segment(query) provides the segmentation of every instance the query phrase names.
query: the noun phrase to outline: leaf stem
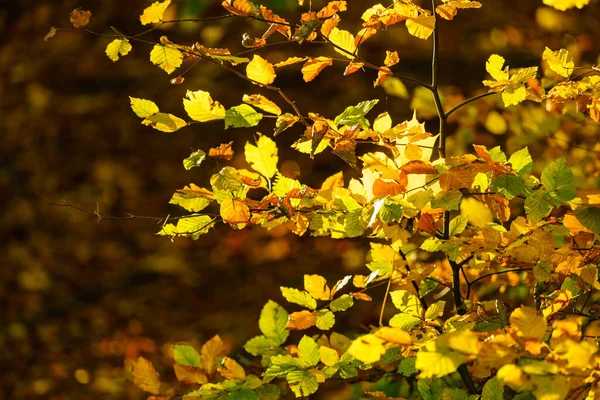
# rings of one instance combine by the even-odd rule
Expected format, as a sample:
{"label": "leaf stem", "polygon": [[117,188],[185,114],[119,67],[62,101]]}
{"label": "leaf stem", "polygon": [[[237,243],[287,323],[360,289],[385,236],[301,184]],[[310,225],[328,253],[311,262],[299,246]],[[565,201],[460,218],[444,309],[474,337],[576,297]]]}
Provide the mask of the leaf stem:
{"label": "leaf stem", "polygon": [[497,93],[493,92],[487,92],[475,96],[471,98],[467,99],[453,107],[445,113],[445,117],[446,119],[454,112],[466,105],[472,102],[477,100]]}

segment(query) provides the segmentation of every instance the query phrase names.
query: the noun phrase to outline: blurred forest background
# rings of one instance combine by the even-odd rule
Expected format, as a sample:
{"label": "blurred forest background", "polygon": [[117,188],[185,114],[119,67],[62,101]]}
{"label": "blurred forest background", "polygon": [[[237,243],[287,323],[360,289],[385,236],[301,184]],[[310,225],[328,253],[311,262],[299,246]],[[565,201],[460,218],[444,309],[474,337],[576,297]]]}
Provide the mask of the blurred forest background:
{"label": "blurred forest background", "polygon": [[[141,355],[155,362],[164,380],[172,379],[170,344],[179,340],[198,344],[219,333],[239,357],[244,341],[256,334],[259,311],[268,298],[284,304],[278,286],[301,286],[303,273],[318,273],[333,280],[352,272],[365,272],[366,242],[290,236],[280,229],[236,231],[221,226],[195,242],[155,236],[160,227],[152,220],[96,221],[95,217],[74,209],[49,206],[37,193],[58,202],[64,198],[78,206],[108,216],[164,216],[180,212],[167,204],[174,191],[192,182],[202,186],[222,166],[209,159],[202,167],[186,171],[181,163],[191,152],[234,140],[234,165],[244,165],[242,146],[251,138],[246,130],[222,130],[222,122],[198,124],[169,136],[142,125],[130,108],[128,96],[152,99],[166,112],[182,115],[182,100],[187,90],[205,90],[227,107],[239,104],[243,93],[257,93],[256,87],[215,66],[200,63],[185,75],[185,83],[172,87],[169,76],[148,61],[149,46],[134,44],[133,52],[115,64],[103,54],[108,40],[80,32],[60,32],[49,42],[42,40],[50,27],[69,28],[69,12],[77,7],[92,10],[90,29],[108,33],[111,25],[128,34],[143,32],[138,17],[151,0],[0,0],[0,173],[2,250],[0,254],[0,399],[142,399],[145,394],[125,379],[124,358]],[[600,51],[600,2],[594,1],[584,9],[562,13],[543,6],[541,0],[504,1],[488,0],[482,9],[460,13],[454,22],[442,21],[440,71],[446,108],[482,91],[486,59],[493,53],[502,54],[513,67],[538,65],[544,46],[568,49],[578,65],[598,64]],[[495,96],[478,101],[452,117],[449,148],[452,155],[471,151],[471,144],[501,145],[508,154],[528,144],[539,171],[548,159],[566,154],[581,187],[598,187],[599,178],[588,172],[600,170],[599,126],[570,109],[563,115],[536,103],[504,109]],[[396,124],[411,117],[414,107],[430,131],[437,129],[430,95],[399,84],[373,89],[373,71],[342,77],[342,66],[327,69],[309,85],[303,82],[298,67],[281,69],[277,83],[303,112],[316,111],[331,118],[360,100],[382,98],[372,115],[388,111]],[[261,35],[266,26],[234,18],[205,24],[189,23],[168,26],[151,34],[151,41],[167,34],[172,41],[242,51],[241,34]],[[385,49],[399,50],[400,72],[426,81],[430,80],[431,42],[410,37],[404,29],[393,29],[360,49],[363,57],[378,65]],[[295,128],[284,132],[279,139],[281,169],[298,174],[303,182],[314,185],[343,168],[347,178],[355,173],[330,153],[311,159],[288,148],[301,132]],[[165,18],[194,18],[226,14],[217,0],[175,0]],[[337,327],[375,324],[382,292],[372,291],[375,303],[363,303]],[[258,51],[273,63],[299,53],[332,55],[332,49],[290,44]],[[300,10],[295,0],[273,0],[263,3],[293,23]],[[356,32],[365,1],[349,1],[349,11],[343,14],[343,28]],[[340,388],[325,398],[348,398]],[[325,2],[313,1],[315,9]]]}

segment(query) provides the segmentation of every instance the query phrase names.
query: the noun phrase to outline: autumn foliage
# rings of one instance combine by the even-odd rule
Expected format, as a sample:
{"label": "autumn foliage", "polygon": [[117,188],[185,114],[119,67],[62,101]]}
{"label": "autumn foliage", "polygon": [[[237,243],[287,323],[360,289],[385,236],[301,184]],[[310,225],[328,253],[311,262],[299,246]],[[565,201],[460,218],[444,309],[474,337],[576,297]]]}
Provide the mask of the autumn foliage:
{"label": "autumn foliage", "polygon": [[[149,61],[170,75],[172,85],[184,84],[186,72],[200,61],[217,65],[225,72],[253,84],[260,93],[240,93],[240,104],[223,104],[202,88],[188,89],[179,116],[161,111],[159,99],[130,98],[131,109],[144,125],[169,134],[194,124],[218,121],[224,128],[248,128],[255,138],[242,146],[224,139],[220,147],[194,150],[183,162],[184,169],[201,168],[211,159],[226,164],[206,182],[191,183],[173,194],[170,203],[185,209],[187,214],[163,220],[157,235],[197,239],[222,223],[238,229],[285,227],[291,234],[341,238],[367,238],[371,246],[365,272],[327,281],[322,275],[306,274],[295,287],[281,287],[281,298],[267,301],[258,319],[259,334],[243,344],[248,357],[236,359],[218,335],[198,349],[183,343],[173,347],[175,384],[163,382],[152,364],[143,357],[126,361],[135,385],[159,399],[190,398],[221,399],[278,399],[292,393],[297,397],[310,396],[332,379],[360,385],[362,398],[491,399],[513,398],[551,400],[600,398],[600,358],[596,338],[600,333],[600,309],[590,300],[597,289],[600,258],[600,190],[589,189],[600,170],[596,162],[586,170],[590,180],[574,174],[565,157],[535,161],[526,145],[507,154],[500,148],[474,144],[471,153],[450,155],[447,124],[471,103],[495,95],[508,112],[531,106],[576,119],[588,127],[600,123],[600,70],[595,65],[578,65],[568,50],[545,48],[536,65],[510,68],[502,55],[492,53],[484,67],[490,76],[482,82],[480,95],[452,102],[442,101],[437,72],[445,66],[439,55],[438,23],[452,23],[457,13],[477,13],[482,3],[469,0],[434,0],[429,4],[407,0],[384,3],[333,1],[318,9],[301,0],[295,21],[286,19],[250,0],[223,1],[223,14],[198,23],[228,17],[264,25],[262,37],[243,36],[243,50],[205,47],[202,43],[176,43],[164,36],[154,43],[143,36],[165,25],[184,21],[162,19],[172,1],[157,1],[140,13],[140,23],[151,27],[140,35],[127,35],[113,28],[105,55],[114,62],[129,55],[135,45],[149,51]],[[283,68],[299,73],[305,82],[318,82],[322,70],[337,68],[341,79],[348,75],[376,71],[373,87],[409,84],[427,91],[434,104],[437,121],[422,122],[417,109],[412,119],[394,122],[387,111],[375,116],[371,111],[380,101],[377,94],[357,104],[344,104],[339,115],[321,115],[318,110],[301,110],[276,83]],[[361,57],[361,50],[374,36],[395,31],[404,28],[414,37],[433,42],[431,83],[402,75],[401,49],[386,50],[376,64]],[[347,180],[342,172],[331,175],[317,187],[308,187],[291,174],[282,174],[278,134],[294,136],[293,148],[307,157],[340,157],[357,176]],[[365,330],[338,331],[335,324],[360,301],[381,310],[381,317]],[[297,46],[296,55],[283,60],[270,59],[269,45],[282,41]],[[403,381],[402,398],[367,386],[373,380]],[[544,0],[545,4],[561,11],[585,7],[589,1]],[[76,9],[71,16],[73,27],[86,30],[92,12]],[[526,288],[525,295],[508,305],[502,294],[516,288]],[[507,123],[493,110],[486,123],[492,131]],[[226,165],[236,152],[243,152],[247,169]],[[361,21],[342,20],[350,7],[361,9]],[[369,290],[380,285],[387,288],[384,298],[371,298]],[[302,55],[306,46],[321,46],[323,55]],[[253,128],[268,119],[271,131],[258,132]],[[389,302],[396,310],[389,320],[383,314]],[[291,331],[304,331],[299,340],[290,340]],[[46,40],[62,30],[53,28]]]}

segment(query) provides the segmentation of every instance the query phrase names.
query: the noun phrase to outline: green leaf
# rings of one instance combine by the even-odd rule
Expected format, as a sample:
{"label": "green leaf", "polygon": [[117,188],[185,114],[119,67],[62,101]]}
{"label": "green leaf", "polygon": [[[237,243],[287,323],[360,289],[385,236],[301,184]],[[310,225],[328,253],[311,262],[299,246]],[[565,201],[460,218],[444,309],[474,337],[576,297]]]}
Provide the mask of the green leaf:
{"label": "green leaf", "polygon": [[258,356],[263,354],[267,351],[280,345],[274,341],[274,340],[261,335],[262,336],[257,336],[249,340],[245,343],[244,348],[247,352],[255,356]]}
{"label": "green leaf", "polygon": [[391,274],[393,267],[391,262],[390,261],[382,260],[375,260],[377,261],[372,261],[367,264],[367,268],[373,272],[377,271],[377,275],[381,277],[389,276],[389,274]]}
{"label": "green leaf", "polygon": [[417,371],[415,367],[415,363],[416,361],[415,357],[407,357],[401,361],[398,367],[397,372],[402,375],[406,377],[409,377],[415,374]]}
{"label": "green leaf", "polygon": [[277,385],[273,384],[265,384],[255,390],[258,395],[260,400],[279,400],[281,396],[280,389]]}
{"label": "green leaf", "polygon": [[444,387],[442,380],[438,379],[419,379],[417,382],[417,387],[419,392],[424,400],[441,400]]}
{"label": "green leaf", "polygon": [[422,317],[423,311],[421,303],[417,296],[405,290],[397,290],[390,293],[394,306],[403,313],[419,317]]}
{"label": "green leaf", "polygon": [[266,136],[260,135],[255,146],[247,141],[245,148],[245,156],[246,160],[254,170],[258,172],[266,178],[270,179],[277,173],[278,153],[276,144],[273,140]]}
{"label": "green leaf", "polygon": [[446,301],[439,301],[429,306],[425,314],[425,319],[432,320],[433,320],[442,316],[444,312],[445,302]]}
{"label": "green leaf", "polygon": [[575,66],[573,58],[569,56],[569,52],[565,49],[561,49],[557,51],[552,51],[550,48],[546,47],[544,51],[542,56],[543,60],[547,62],[550,69],[559,75],[563,77],[568,78],[574,70]]}
{"label": "green leaf", "polygon": [[464,215],[459,215],[450,221],[449,231],[449,235],[450,237],[456,235],[458,235],[463,232],[467,225],[468,221],[468,216]]}
{"label": "green leaf", "polygon": [[389,322],[390,326],[410,331],[417,326],[419,326],[423,321],[418,317],[407,314],[402,313],[398,313],[391,318]]}
{"label": "green leaf", "polygon": [[366,129],[370,126],[369,122],[364,116],[380,101],[377,99],[374,100],[364,101],[359,103],[355,106],[350,106],[345,109],[342,113],[335,118],[334,123],[337,125],[342,125],[351,126],[359,123],[362,129]]}
{"label": "green leaf", "polygon": [[158,235],[175,236],[187,236],[194,240],[198,239],[200,235],[205,234],[214,226],[214,222],[211,217],[204,215],[199,215],[197,216],[187,216],[178,220],[177,225],[169,224],[164,225],[161,230],[157,233]]}
{"label": "green leaf", "polygon": [[199,196],[189,193],[185,193],[175,192],[168,203],[177,205],[191,212],[198,212],[202,210],[208,206],[211,202],[211,200],[206,198],[207,197]]}
{"label": "green leaf", "polygon": [[548,215],[548,214],[553,208],[547,198],[548,194],[545,190],[539,190],[534,192],[526,198],[524,207],[527,215],[530,221],[535,224]]}
{"label": "green leaf", "polygon": [[175,362],[182,365],[197,367],[201,368],[200,354],[191,346],[183,344],[175,344],[173,347],[173,354]]}
{"label": "green leaf", "polygon": [[202,162],[206,159],[206,154],[205,152],[201,150],[196,150],[198,151],[192,152],[190,156],[183,160],[183,165],[186,170],[190,170],[191,168],[200,166]]}
{"label": "green leaf", "polygon": [[507,161],[506,156],[506,154],[502,151],[500,146],[497,146],[487,151],[491,158],[493,162],[504,163]]}
{"label": "green leaf", "polygon": [[325,309],[317,311],[317,320],[315,324],[316,327],[321,330],[328,330],[332,328],[335,323],[335,315],[330,310]]}
{"label": "green leaf", "polygon": [[469,396],[467,392],[465,390],[457,388],[444,388],[443,391],[443,397],[442,395],[443,400],[469,400]]}
{"label": "green leaf", "polygon": [[290,372],[301,368],[301,366],[298,359],[296,359],[290,355],[275,355],[270,358],[271,366],[265,371],[264,376],[267,377],[278,377],[286,375]]}
{"label": "green leaf", "polygon": [[293,371],[286,375],[286,379],[296,397],[308,396],[316,392],[318,388],[318,383],[317,378],[315,374],[309,371]]}
{"label": "green leaf", "polygon": [[283,344],[287,339],[289,335],[289,331],[286,329],[288,318],[288,314],[286,310],[275,302],[270,299],[263,308],[260,315],[259,322],[259,328],[266,337],[273,340],[278,345]]}
{"label": "green leaf", "polygon": [[581,289],[578,283],[578,276],[576,275],[570,275],[562,282],[561,286],[561,290],[569,290],[574,297],[579,296],[577,295],[581,294]]}
{"label": "green leaf", "polygon": [[308,292],[299,290],[294,288],[280,287],[282,294],[287,301],[307,308],[312,310],[316,309],[317,305],[316,301]]}
{"label": "green leaf", "polygon": [[109,59],[115,62],[119,60],[120,56],[125,56],[131,51],[132,47],[127,39],[116,39],[107,45],[105,52]]}
{"label": "green leaf", "polygon": [[509,200],[518,195],[522,193],[525,188],[523,177],[507,174],[503,174],[498,176],[492,180],[491,185],[498,193],[504,196]]}
{"label": "green leaf", "polygon": [[546,282],[550,281],[554,278],[552,274],[553,269],[553,265],[551,261],[547,260],[542,260],[537,262],[536,266],[533,268],[533,272],[536,282]]}
{"label": "green leaf", "polygon": [[513,170],[520,175],[525,174],[530,174],[532,170],[533,165],[533,161],[527,147],[526,147],[512,154],[508,161],[512,166]]}
{"label": "green leaf", "polygon": [[344,311],[353,306],[354,302],[353,297],[347,294],[344,294],[330,303],[329,308],[334,312]]}
{"label": "green leaf", "polygon": [[504,400],[504,383],[500,379],[496,378],[490,378],[485,384],[482,391],[482,395],[481,400]]}
{"label": "green leaf", "polygon": [[256,110],[250,106],[245,104],[243,104],[231,108],[226,111],[224,116],[225,120],[225,130],[231,127],[238,128],[244,128],[256,126],[261,120],[264,114],[256,112]]}
{"label": "green leaf", "polygon": [[149,116],[141,122],[146,126],[150,126],[155,129],[163,132],[170,133],[174,132],[186,126],[187,126],[187,122],[180,118],[176,116],[171,114],[158,112]]}
{"label": "green leaf", "polygon": [[138,117],[142,118],[146,118],[150,116],[159,112],[158,106],[153,102],[149,100],[139,98],[135,98],[130,96],[129,99],[130,99],[131,107],[133,111]]}
{"label": "green leaf", "polygon": [[447,192],[440,192],[431,202],[431,208],[442,208],[448,210],[458,210],[460,202],[462,198],[462,193],[457,190],[451,190]]}
{"label": "green leaf", "polygon": [[561,202],[569,201],[576,197],[576,191],[573,185],[573,174],[563,156],[549,165],[542,171],[541,180],[543,186],[549,191],[551,191],[551,197],[559,201],[553,205],[559,206]]}
{"label": "green leaf", "polygon": [[575,216],[583,226],[591,230],[596,234],[600,235],[600,208],[594,207],[582,206],[578,206],[575,210]]}
{"label": "green leaf", "polygon": [[403,207],[401,204],[397,203],[392,200],[387,199],[384,204],[379,211],[379,217],[383,223],[387,223],[398,222],[402,219],[403,215]]}
{"label": "green leaf", "polygon": [[225,399],[228,400],[260,400],[260,398],[256,392],[252,390],[248,389],[243,389],[236,391],[229,394]]}
{"label": "green leaf", "polygon": [[307,336],[303,336],[298,345],[298,355],[301,361],[305,362],[309,366],[315,366],[319,363],[320,359],[319,345],[311,338]]}
{"label": "green leaf", "polygon": [[208,121],[224,119],[226,112],[224,107],[218,102],[213,100],[208,92],[200,90],[196,91],[187,91],[186,96],[183,100],[185,110],[191,119],[200,122],[206,122]]}
{"label": "green leaf", "polygon": [[158,44],[153,47],[153,49],[150,54],[150,60],[153,64],[157,65],[166,72],[170,74],[182,64],[183,56],[181,52],[178,49]]}

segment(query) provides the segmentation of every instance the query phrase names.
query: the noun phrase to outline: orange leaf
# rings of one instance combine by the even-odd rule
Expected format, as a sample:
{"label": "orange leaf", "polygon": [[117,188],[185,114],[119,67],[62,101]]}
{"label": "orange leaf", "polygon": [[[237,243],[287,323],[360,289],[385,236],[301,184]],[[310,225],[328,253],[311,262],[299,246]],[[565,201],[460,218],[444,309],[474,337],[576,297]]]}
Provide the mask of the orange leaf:
{"label": "orange leaf", "polygon": [[386,56],[384,62],[385,66],[390,67],[396,64],[400,61],[397,51],[389,52],[391,51],[386,51]]}
{"label": "orange leaf", "polygon": [[359,46],[375,34],[377,33],[377,30],[372,28],[364,28],[359,31],[355,37],[355,44],[357,48]]}
{"label": "orange leaf", "polygon": [[489,163],[493,162],[491,157],[486,147],[487,146],[473,144],[473,146],[475,149],[478,155],[485,161]]}
{"label": "orange leaf", "polygon": [[393,75],[392,71],[387,67],[384,66],[379,68],[378,75],[377,79],[374,82],[374,87],[376,87],[383,83],[388,77]]}
{"label": "orange leaf", "polygon": [[410,161],[399,168],[405,173],[408,174],[437,174],[436,168],[432,165],[419,160]]}
{"label": "orange leaf", "polygon": [[235,0],[231,1],[225,0],[221,3],[223,7],[233,14],[243,16],[247,16],[253,14],[253,8],[250,2],[246,0]]}
{"label": "orange leaf", "polygon": [[91,17],[92,13],[88,10],[83,10],[79,8],[77,8],[72,11],[70,15],[70,21],[72,25],[76,28],[84,27],[84,26],[88,25],[90,17]]}
{"label": "orange leaf", "polygon": [[134,379],[134,384],[144,391],[154,394],[159,394],[159,389],[160,385],[159,376],[157,372],[150,361],[140,356],[137,360],[132,363],[132,372]]}
{"label": "orange leaf", "polygon": [[307,329],[311,327],[316,323],[317,319],[317,313],[306,310],[290,313],[286,329],[292,330],[302,330]]}
{"label": "orange leaf", "polygon": [[246,378],[246,374],[244,370],[241,365],[234,360],[228,357],[225,357],[222,362],[222,366],[218,368],[218,372],[226,379],[232,379],[243,380]]}
{"label": "orange leaf", "polygon": [[426,213],[421,213],[418,226],[420,230],[427,232],[433,235],[435,235],[437,229],[435,220],[432,214]]}
{"label": "orange leaf", "polygon": [[360,292],[350,292],[349,294],[355,299],[365,301],[372,301],[372,298],[368,295],[364,293]]}
{"label": "orange leaf", "polygon": [[191,366],[178,364],[174,364],[174,371],[178,381],[185,384],[204,384],[209,381],[203,371],[199,368]]}
{"label": "orange leaf", "polygon": [[250,220],[251,215],[249,207],[244,203],[244,201],[238,198],[230,198],[223,201],[220,206],[220,214],[224,222],[228,223],[233,226],[241,228]]}
{"label": "orange leaf", "polygon": [[340,17],[337,14],[335,15],[325,21],[321,27],[321,33],[326,37],[328,37],[332,29],[337,26],[340,21]]}
{"label": "orange leaf", "polygon": [[363,64],[364,63],[351,61],[346,68],[344,72],[344,76],[350,75],[351,74],[357,71],[363,67],[365,65]]}
{"label": "orange leaf", "polygon": [[316,78],[323,69],[327,67],[332,65],[333,61],[331,58],[321,56],[316,58],[311,59],[304,64],[301,70],[303,74],[303,78],[305,82],[309,82]]}
{"label": "orange leaf", "polygon": [[232,149],[233,141],[228,143],[224,143],[220,145],[216,148],[210,148],[209,151],[209,156],[215,158],[227,160],[231,160],[233,156],[234,152]]}
{"label": "orange leaf", "polygon": [[216,370],[216,361],[218,357],[222,357],[226,355],[226,350],[224,345],[219,335],[215,335],[214,337],[209,340],[202,346],[201,351],[201,362],[203,370],[210,376],[212,376]]}
{"label": "orange leaf", "polygon": [[383,195],[393,195],[401,193],[405,191],[406,184],[402,185],[398,183],[394,182],[385,181],[379,178],[374,182],[372,190],[374,196]]}
{"label": "orange leaf", "polygon": [[260,6],[260,9],[263,19],[267,21],[271,21],[275,22],[271,24],[268,29],[263,35],[263,39],[268,38],[271,34],[275,32],[279,32],[283,35],[289,39],[291,38],[291,29],[287,20],[275,14],[270,10],[263,6]]}
{"label": "orange leaf", "polygon": [[329,18],[338,12],[342,12],[347,10],[347,6],[346,1],[331,1],[317,13],[317,17],[321,19]]}

